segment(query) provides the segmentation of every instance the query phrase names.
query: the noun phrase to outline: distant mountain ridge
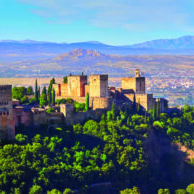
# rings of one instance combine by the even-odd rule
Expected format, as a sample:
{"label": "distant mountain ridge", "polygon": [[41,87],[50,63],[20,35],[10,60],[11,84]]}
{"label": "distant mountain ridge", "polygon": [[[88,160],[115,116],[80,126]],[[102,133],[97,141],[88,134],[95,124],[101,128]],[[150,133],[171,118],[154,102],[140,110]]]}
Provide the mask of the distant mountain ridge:
{"label": "distant mountain ridge", "polygon": [[143,48],[164,49],[194,49],[194,36],[184,36],[179,38],[173,39],[163,39],[148,41],[142,43],[136,44],[129,46],[132,48]]}
{"label": "distant mountain ridge", "polygon": [[108,45],[100,42],[94,41],[85,42],[71,43],[58,43],[39,41],[28,40],[18,41],[14,41],[10,40],[0,41],[0,56],[5,56],[11,54],[23,55],[30,56],[37,56],[52,55],[50,56],[57,55],[55,56],[62,54],[66,52],[70,52],[75,49],[95,50],[101,53],[107,54],[126,55],[154,55],[167,54],[172,55],[170,54],[193,55],[194,53],[194,36],[184,36],[179,38],[173,39],[164,39],[154,40],[132,45],[126,46],[118,46]]}

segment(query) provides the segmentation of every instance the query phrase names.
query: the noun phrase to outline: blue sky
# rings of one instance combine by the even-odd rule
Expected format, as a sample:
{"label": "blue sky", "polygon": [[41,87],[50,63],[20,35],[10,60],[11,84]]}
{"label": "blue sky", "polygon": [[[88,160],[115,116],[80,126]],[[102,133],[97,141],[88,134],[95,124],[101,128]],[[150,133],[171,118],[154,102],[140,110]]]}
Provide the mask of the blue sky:
{"label": "blue sky", "polygon": [[0,0],[0,40],[23,40],[27,39],[44,41],[61,42],[71,42],[94,41],[98,41],[114,45],[128,45],[149,40],[165,38],[174,38],[186,35],[194,35],[194,0],[108,0],[99,0],[95,1],[91,0],[10,0]]}

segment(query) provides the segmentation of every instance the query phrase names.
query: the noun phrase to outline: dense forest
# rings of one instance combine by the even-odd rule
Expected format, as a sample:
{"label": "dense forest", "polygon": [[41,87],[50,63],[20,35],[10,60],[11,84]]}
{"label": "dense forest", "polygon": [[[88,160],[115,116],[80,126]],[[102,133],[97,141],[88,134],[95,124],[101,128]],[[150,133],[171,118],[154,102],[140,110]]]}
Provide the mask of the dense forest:
{"label": "dense forest", "polygon": [[83,123],[74,125],[72,127],[56,128],[55,130],[41,129],[27,129],[21,126],[16,131],[16,137],[15,141],[0,141],[0,191],[5,194],[16,193],[14,194],[27,193],[33,194],[50,193],[56,194],[65,193],[120,193],[124,194],[131,193],[157,193],[161,194],[168,193],[194,193],[194,163],[194,159],[189,159],[187,155],[179,150],[177,145],[184,146],[190,150],[194,150],[194,108],[187,105],[181,110],[168,113],[159,113],[154,111],[147,113],[143,111],[139,108],[135,109],[126,106],[119,110],[113,104],[112,109],[102,116],[99,121],[89,120]]}

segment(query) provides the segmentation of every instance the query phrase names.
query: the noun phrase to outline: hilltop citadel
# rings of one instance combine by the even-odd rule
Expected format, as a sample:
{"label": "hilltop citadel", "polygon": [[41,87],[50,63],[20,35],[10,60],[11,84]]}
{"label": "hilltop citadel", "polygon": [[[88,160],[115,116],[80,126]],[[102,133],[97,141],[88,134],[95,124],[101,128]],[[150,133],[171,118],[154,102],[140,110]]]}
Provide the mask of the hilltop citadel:
{"label": "hilltop citadel", "polygon": [[167,100],[161,98],[157,99],[153,98],[153,94],[146,94],[146,88],[145,77],[141,73],[139,69],[136,69],[135,73],[135,77],[130,77],[122,78],[121,88],[109,87],[108,82],[108,75],[90,75],[88,80],[87,75],[78,75],[68,76],[67,83],[61,83],[53,84],[53,88],[55,91],[56,99],[70,98],[77,102],[82,103],[86,103],[86,96],[89,95],[89,106],[91,110],[84,112],[74,112],[74,104],[63,104],[59,106],[55,106],[56,112],[47,115],[45,108],[22,106],[19,103],[12,100],[12,87],[9,85],[0,86],[0,139],[14,139],[15,135],[15,127],[22,125],[28,127],[35,127],[40,128],[45,125],[52,126],[63,124],[70,125],[84,121],[90,118],[98,119],[106,111],[110,109],[113,102],[119,107],[126,105],[131,106],[135,102],[139,103],[144,110],[148,111],[153,109],[154,104],[158,103],[160,108],[160,112],[164,112],[168,105]]}

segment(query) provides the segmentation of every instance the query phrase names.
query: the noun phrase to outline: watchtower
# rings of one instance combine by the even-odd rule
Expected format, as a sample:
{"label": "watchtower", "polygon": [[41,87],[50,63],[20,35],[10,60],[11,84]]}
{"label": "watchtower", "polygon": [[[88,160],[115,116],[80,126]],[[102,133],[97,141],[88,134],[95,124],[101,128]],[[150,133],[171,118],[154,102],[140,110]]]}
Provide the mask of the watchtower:
{"label": "watchtower", "polygon": [[67,84],[68,92],[68,96],[84,97],[85,95],[85,86],[87,83],[87,76],[85,75],[77,75],[72,76],[68,76],[68,86]]}
{"label": "watchtower", "polygon": [[130,90],[135,93],[141,93],[141,94],[145,93],[145,77],[141,76],[140,70],[138,69],[136,69],[135,72],[135,77],[132,77],[122,78],[122,89],[126,90]]}
{"label": "watchtower", "polygon": [[13,115],[12,100],[12,86],[10,85],[0,85],[0,139],[14,139],[15,135],[15,124]]}
{"label": "watchtower", "polygon": [[102,75],[90,75],[89,81],[90,85],[90,90],[89,94],[90,92],[90,97],[108,97],[108,75],[106,74]]}

